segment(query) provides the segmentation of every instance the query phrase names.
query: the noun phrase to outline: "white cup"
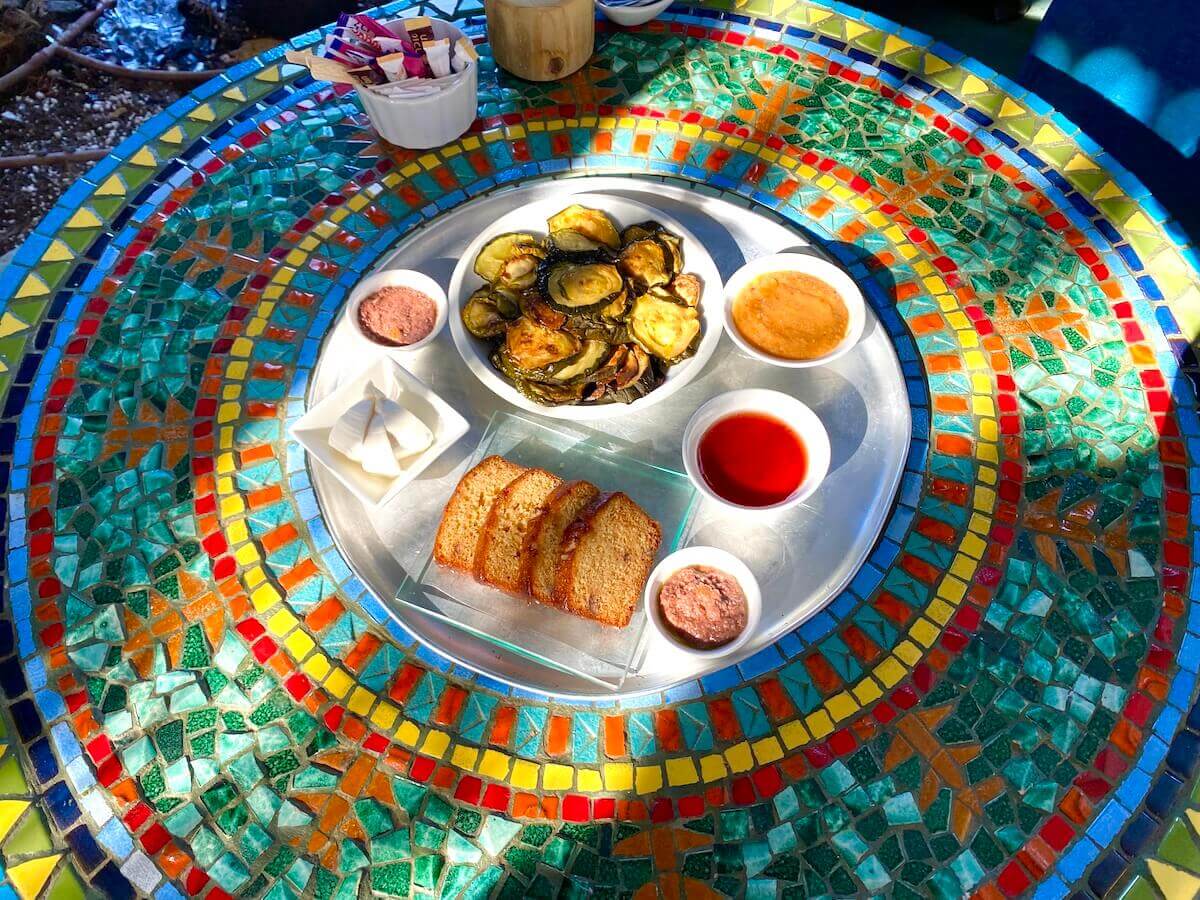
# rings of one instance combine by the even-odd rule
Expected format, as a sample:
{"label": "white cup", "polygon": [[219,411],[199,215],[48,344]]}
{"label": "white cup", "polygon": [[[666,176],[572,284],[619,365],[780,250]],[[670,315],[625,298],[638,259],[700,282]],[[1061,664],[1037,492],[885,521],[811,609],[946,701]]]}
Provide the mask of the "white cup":
{"label": "white cup", "polygon": [[[465,133],[477,116],[478,61],[473,61],[462,72],[434,80],[424,80],[427,85],[441,87],[436,92],[420,96],[384,95],[366,87],[356,88],[356,92],[376,131],[391,144],[408,149],[429,149],[447,144]],[[452,48],[465,34],[453,24],[439,19],[431,19],[435,39],[449,38]],[[395,30],[403,30],[402,19],[383,23]]]}

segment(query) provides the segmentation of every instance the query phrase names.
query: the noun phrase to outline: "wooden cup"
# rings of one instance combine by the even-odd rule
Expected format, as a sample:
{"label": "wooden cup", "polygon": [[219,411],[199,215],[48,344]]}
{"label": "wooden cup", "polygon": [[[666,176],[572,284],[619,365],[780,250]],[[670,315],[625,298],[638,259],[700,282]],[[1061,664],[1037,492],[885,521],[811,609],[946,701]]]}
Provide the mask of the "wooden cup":
{"label": "wooden cup", "polygon": [[533,81],[551,81],[566,77],[581,68],[591,55],[594,47],[595,17],[593,0],[485,0],[484,6],[488,25],[489,41],[497,66],[521,78]]}

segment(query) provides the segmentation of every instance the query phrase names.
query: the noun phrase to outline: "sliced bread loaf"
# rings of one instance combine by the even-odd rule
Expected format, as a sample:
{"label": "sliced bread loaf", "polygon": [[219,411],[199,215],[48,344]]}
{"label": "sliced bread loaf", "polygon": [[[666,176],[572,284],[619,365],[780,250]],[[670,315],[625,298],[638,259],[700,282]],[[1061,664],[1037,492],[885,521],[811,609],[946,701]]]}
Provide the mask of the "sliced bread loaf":
{"label": "sliced bread loaf", "polygon": [[521,473],[496,496],[480,533],[476,550],[474,572],[476,579],[511,593],[522,593],[524,589],[522,578],[522,559],[526,536],[532,523],[538,518],[548,497],[562,482],[560,478],[542,469],[532,468]]}
{"label": "sliced bread loaf", "polygon": [[561,542],[566,529],[600,493],[594,484],[584,481],[571,481],[560,485],[549,497],[541,513],[529,529],[522,558],[524,568],[522,580],[531,596],[541,603],[554,605],[553,589]]}
{"label": "sliced bread loaf", "polygon": [[599,495],[567,529],[561,543],[553,593],[554,601],[566,611],[606,624],[621,627],[628,624],[642,592],[661,541],[661,527],[623,492]]}
{"label": "sliced bread loaf", "polygon": [[476,550],[480,532],[497,495],[526,469],[499,456],[488,456],[463,476],[445,507],[434,544],[434,558],[440,564],[470,573],[474,571]]}

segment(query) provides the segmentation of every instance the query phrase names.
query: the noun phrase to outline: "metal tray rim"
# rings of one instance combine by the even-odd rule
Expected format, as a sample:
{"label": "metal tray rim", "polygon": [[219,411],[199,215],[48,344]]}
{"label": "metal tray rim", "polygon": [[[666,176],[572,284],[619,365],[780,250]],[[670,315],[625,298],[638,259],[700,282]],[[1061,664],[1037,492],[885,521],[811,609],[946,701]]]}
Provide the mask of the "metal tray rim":
{"label": "metal tray rim", "polygon": [[[680,684],[706,675],[687,675],[664,683],[629,689],[621,688],[600,694],[551,689],[490,669],[476,661],[453,654],[408,625],[396,607],[396,597],[378,591],[370,580],[361,576],[338,528],[327,527],[328,534],[339,555],[380,607],[410,639],[446,661],[450,666],[463,668],[491,681],[520,692],[578,702],[606,704],[665,692]],[[665,192],[673,199],[701,206],[708,196],[649,178],[621,175],[575,176],[561,179],[543,178],[490,191],[475,200],[523,192],[535,186],[557,181],[572,183],[571,195],[622,190],[648,195],[645,204],[653,208],[653,195]],[[899,486],[906,470],[903,464],[892,470],[885,493],[888,499],[874,538],[869,542],[860,542],[856,562],[836,584],[801,613],[765,633],[767,637],[757,654],[820,613],[852,582],[883,537],[886,525],[899,500]],[[333,475],[321,472],[306,453],[304,462],[321,516],[328,526],[331,520],[319,483]],[[313,372],[305,391],[306,408],[316,390],[316,370],[336,330],[340,312],[320,340]],[[379,257],[363,276],[389,265],[402,252],[410,237],[406,235],[397,245]],[[903,410],[908,427],[903,430],[903,460],[910,454],[912,438],[911,411],[906,405]],[[903,382],[902,368],[890,338],[882,341],[892,364]],[[796,233],[796,239],[815,252],[828,258],[821,246]],[[406,610],[437,619],[436,615],[405,603]],[[644,640],[634,665],[644,662],[648,643]],[[755,207],[738,206],[739,211],[761,216]],[[724,661],[707,675],[739,663]],[[695,507],[693,503],[686,525],[694,522]],[[530,417],[530,412],[514,408],[513,413]],[[550,420],[559,424],[570,425],[570,420]],[[583,428],[599,423],[582,423]],[[380,621],[373,613],[370,618]]]}

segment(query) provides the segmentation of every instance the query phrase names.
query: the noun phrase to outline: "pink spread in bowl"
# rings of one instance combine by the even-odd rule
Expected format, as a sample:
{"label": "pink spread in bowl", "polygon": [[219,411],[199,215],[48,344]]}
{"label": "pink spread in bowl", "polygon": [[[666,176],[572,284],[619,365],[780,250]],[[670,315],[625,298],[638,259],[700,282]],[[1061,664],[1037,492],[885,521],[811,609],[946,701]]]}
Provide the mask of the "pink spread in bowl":
{"label": "pink spread in bowl", "polygon": [[710,658],[744,655],[748,644],[763,643],[760,623],[763,617],[763,596],[756,577],[746,563],[732,553],[716,547],[696,545],[673,551],[657,564],[648,579],[642,595],[648,622],[664,644],[697,657]]}
{"label": "pink spread in bowl", "polygon": [[385,346],[402,347],[417,343],[429,335],[433,330],[437,320],[438,310],[436,301],[427,294],[414,288],[405,286],[385,286],[371,293],[360,302],[357,312],[358,324],[365,335],[374,341]]}
{"label": "pink spread in bowl", "polygon": [[663,582],[659,592],[658,601],[663,621],[682,642],[699,649],[709,649],[726,644],[738,637],[746,628],[749,614],[747,598],[738,581],[726,572],[709,566],[693,565],[676,571]]}

